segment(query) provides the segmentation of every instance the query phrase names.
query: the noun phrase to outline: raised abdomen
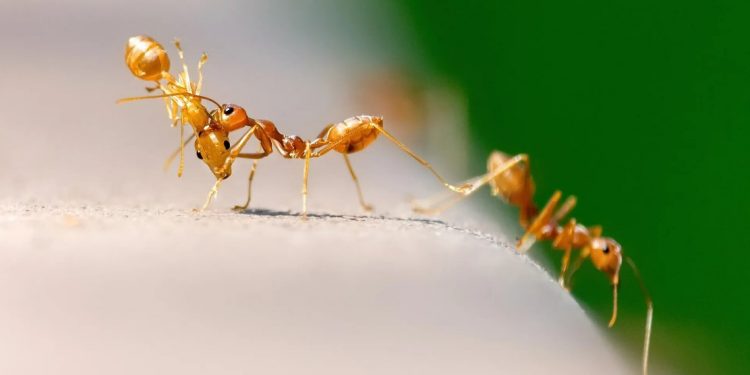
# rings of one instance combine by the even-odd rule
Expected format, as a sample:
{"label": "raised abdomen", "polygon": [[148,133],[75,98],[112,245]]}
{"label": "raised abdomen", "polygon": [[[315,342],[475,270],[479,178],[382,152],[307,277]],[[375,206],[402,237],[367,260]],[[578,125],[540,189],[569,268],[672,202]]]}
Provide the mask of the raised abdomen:
{"label": "raised abdomen", "polygon": [[164,48],[157,42],[153,39],[147,36],[140,35],[129,38],[126,46],[125,57],[125,61],[132,74],[141,79],[149,81],[157,81],[164,77],[169,72],[170,62],[168,55]]}
{"label": "raised abdomen", "polygon": [[330,127],[327,134],[327,140],[331,143],[342,142],[333,149],[341,153],[353,153],[361,150],[365,148],[377,138],[378,132],[376,126],[382,126],[382,118],[374,116],[368,116],[364,115],[349,118]]}

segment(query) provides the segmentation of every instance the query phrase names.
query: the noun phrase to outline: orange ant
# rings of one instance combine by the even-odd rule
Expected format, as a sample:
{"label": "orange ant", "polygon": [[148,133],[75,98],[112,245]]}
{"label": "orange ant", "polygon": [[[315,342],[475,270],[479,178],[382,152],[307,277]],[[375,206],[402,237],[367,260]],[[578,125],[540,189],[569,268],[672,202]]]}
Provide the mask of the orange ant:
{"label": "orange ant", "polygon": [[[179,152],[180,160],[177,176],[181,176],[184,168],[184,145],[190,141],[198,131],[207,125],[209,121],[209,113],[203,105],[199,95],[202,89],[203,77],[202,69],[208,58],[206,53],[202,54],[198,64],[198,82],[192,82],[184,58],[184,54],[179,40],[174,40],[182,66],[182,71],[175,77],[169,72],[170,66],[170,59],[164,47],[152,38],[147,36],[140,35],[129,38],[126,45],[125,60],[127,66],[133,75],[140,79],[153,82],[156,86],[145,88],[149,93],[159,89],[165,95],[164,100],[171,126],[175,127],[180,122],[180,148],[168,158],[164,165],[165,170]],[[184,124],[191,124],[194,133],[184,142]],[[130,98],[122,101],[141,99],[139,98]]]}
{"label": "orange ant", "polygon": [[[357,189],[360,204],[365,211],[371,210],[371,206],[366,204],[356,175],[348,158],[348,154],[363,150],[381,134],[387,138],[430,171],[444,186],[455,192],[463,192],[467,186],[456,187],[450,184],[433,169],[430,164],[413,152],[383,128],[382,117],[364,115],[352,117],[341,122],[327,125],[315,140],[307,141],[295,135],[288,136],[281,133],[271,121],[251,119],[242,107],[234,104],[221,104],[210,98],[198,94],[201,80],[194,87],[189,81],[186,67],[179,80],[174,80],[168,72],[169,66],[168,56],[162,47],[151,38],[141,36],[130,38],[126,50],[126,62],[132,73],[140,78],[155,81],[163,94],[122,99],[118,102],[155,98],[172,99],[173,104],[182,107],[181,119],[189,122],[194,129],[196,156],[206,164],[216,177],[216,181],[201,209],[206,209],[215,196],[222,181],[232,174],[232,165],[237,158],[254,159],[248,182],[248,198],[244,205],[234,207],[241,211],[248,207],[251,197],[251,187],[258,160],[271,154],[275,148],[285,159],[304,159],[302,216],[307,217],[307,186],[310,159],[320,157],[333,150],[341,153]],[[242,153],[242,150],[254,134],[261,146],[261,153]],[[229,133],[246,127],[250,127],[232,147],[228,138]],[[217,109],[210,112],[201,104],[200,100],[207,100],[216,105]],[[163,86],[157,82],[163,78],[169,83]],[[199,72],[205,60],[205,53],[199,65]],[[167,106],[171,117],[175,113]],[[181,150],[188,141],[181,143]]]}
{"label": "orange ant", "polygon": [[[534,239],[551,242],[554,249],[564,251],[559,281],[562,286],[569,290],[572,277],[586,258],[590,258],[595,268],[608,276],[613,289],[613,309],[609,324],[609,328],[615,324],[617,316],[617,293],[620,279],[619,274],[623,259],[621,245],[611,238],[602,236],[602,226],[586,227],[579,224],[573,218],[564,226],[558,225],[576,205],[576,198],[571,196],[555,211],[562,195],[560,191],[556,191],[539,214],[533,202],[535,185],[531,176],[528,155],[522,154],[510,157],[498,151],[492,151],[488,161],[488,172],[467,182],[468,187],[462,194],[435,198],[426,207],[414,206],[415,211],[422,213],[439,213],[474,192],[485,184],[489,184],[492,190],[492,194],[519,208],[520,224],[526,231],[517,244],[518,251],[524,253],[529,249]],[[653,312],[652,300],[632,259],[623,257],[634,273],[643,293],[647,309],[643,350],[642,368],[643,374],[647,373],[648,359]],[[568,268],[571,254],[574,249],[581,250],[570,272]],[[533,216],[533,221],[528,223]]]}

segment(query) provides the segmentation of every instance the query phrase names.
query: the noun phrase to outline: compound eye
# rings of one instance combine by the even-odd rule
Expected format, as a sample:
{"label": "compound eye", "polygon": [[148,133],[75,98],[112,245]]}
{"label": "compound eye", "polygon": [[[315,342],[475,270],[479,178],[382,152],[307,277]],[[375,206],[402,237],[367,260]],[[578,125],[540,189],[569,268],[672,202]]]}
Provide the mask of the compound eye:
{"label": "compound eye", "polygon": [[197,157],[202,160],[203,158],[203,157],[200,151],[197,151]]}
{"label": "compound eye", "polygon": [[234,107],[232,106],[226,106],[223,110],[223,114],[227,116],[231,115],[234,111]]}
{"label": "compound eye", "polygon": [[227,148],[227,151],[230,147],[231,146],[229,141],[227,140],[225,140],[223,144],[226,150]]}
{"label": "compound eye", "polygon": [[603,247],[603,252],[604,254],[608,254],[610,250],[608,243],[607,245],[606,243],[604,249]]}

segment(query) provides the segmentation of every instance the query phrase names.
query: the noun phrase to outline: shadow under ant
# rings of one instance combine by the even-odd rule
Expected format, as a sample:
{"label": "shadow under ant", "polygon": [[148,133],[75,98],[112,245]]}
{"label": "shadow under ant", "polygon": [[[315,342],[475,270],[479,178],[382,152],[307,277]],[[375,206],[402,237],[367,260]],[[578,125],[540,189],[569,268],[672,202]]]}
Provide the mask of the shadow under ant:
{"label": "shadow under ant", "polygon": [[[447,225],[445,221],[428,218],[406,217],[397,217],[381,215],[367,215],[345,214],[321,213],[311,213],[309,211],[306,215],[308,219],[333,219],[364,222],[381,221],[407,222],[436,225]],[[293,212],[289,210],[284,211],[265,208],[249,208],[241,210],[235,210],[236,213],[249,216],[272,217],[285,218],[283,217],[293,218],[302,218],[304,215],[298,212]]]}

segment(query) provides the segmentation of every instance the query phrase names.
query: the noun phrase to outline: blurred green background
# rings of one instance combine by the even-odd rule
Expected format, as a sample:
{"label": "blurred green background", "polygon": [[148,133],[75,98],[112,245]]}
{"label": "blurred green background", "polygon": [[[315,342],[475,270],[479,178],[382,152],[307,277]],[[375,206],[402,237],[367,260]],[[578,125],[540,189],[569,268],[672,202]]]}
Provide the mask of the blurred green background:
{"label": "blurred green background", "polygon": [[[616,238],[641,269],[656,304],[652,359],[684,374],[747,373],[750,363],[747,353],[749,327],[747,303],[746,264],[750,258],[744,238],[749,201],[743,195],[750,180],[747,155],[750,120],[750,2],[617,1],[513,1],[441,4],[425,0],[396,1],[394,5],[403,11],[419,41],[416,47],[438,74],[451,80],[467,96],[472,138],[476,146],[472,174],[480,174],[490,149],[529,153],[538,188],[537,201],[541,205],[556,188],[580,198],[573,215],[585,224],[603,224],[606,234]],[[621,293],[621,320],[610,335],[627,344],[634,358],[639,354],[644,306],[632,273],[624,269]],[[574,295],[606,326],[611,301],[607,281],[588,264],[576,279]]]}

